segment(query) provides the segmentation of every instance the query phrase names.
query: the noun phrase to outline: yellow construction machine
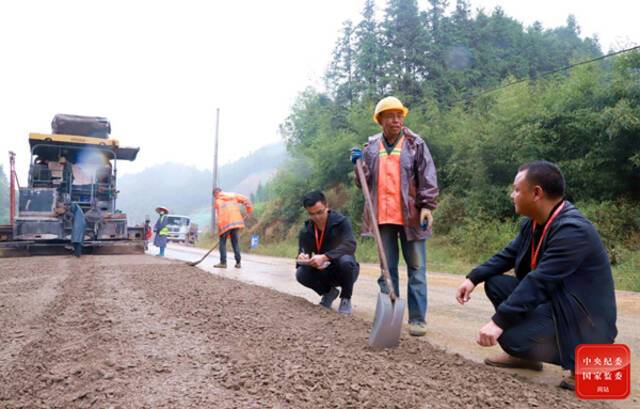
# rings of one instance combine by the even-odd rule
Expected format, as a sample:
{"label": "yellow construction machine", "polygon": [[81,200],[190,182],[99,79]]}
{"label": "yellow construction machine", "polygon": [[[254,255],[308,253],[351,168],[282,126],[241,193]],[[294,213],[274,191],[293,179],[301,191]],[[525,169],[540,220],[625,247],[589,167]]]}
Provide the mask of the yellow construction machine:
{"label": "yellow construction machine", "polygon": [[71,245],[71,231],[73,220],[72,204],[77,204],[84,214],[86,225],[82,250],[87,253],[107,254],[122,253],[144,253],[143,227],[128,227],[127,216],[117,208],[117,164],[119,160],[134,161],[140,148],[121,147],[117,140],[109,137],[110,124],[105,118],[67,115],[57,115],[52,122],[52,134],[30,133],[29,140],[31,158],[27,186],[19,188],[17,215],[11,214],[11,225],[0,225],[0,257],[25,256],[39,254],[55,254],[68,252]]}

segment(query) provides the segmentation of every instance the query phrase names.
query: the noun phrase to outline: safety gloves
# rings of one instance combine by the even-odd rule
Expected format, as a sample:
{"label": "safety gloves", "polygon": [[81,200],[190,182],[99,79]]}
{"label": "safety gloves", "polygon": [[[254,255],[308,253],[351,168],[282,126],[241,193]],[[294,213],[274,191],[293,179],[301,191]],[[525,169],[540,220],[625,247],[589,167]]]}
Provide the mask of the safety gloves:
{"label": "safety gloves", "polygon": [[425,229],[432,227],[433,223],[433,218],[431,210],[426,208],[422,208],[420,212],[420,220],[421,226],[424,230]]}
{"label": "safety gloves", "polygon": [[360,148],[354,147],[353,149],[352,147],[350,159],[353,164],[355,165],[357,161],[357,159],[362,158],[362,152]]}

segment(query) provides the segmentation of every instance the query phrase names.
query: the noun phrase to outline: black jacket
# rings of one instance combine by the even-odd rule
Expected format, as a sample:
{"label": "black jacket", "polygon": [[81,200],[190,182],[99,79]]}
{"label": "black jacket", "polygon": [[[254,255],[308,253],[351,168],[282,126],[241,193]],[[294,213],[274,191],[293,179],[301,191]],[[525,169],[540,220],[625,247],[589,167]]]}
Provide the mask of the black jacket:
{"label": "black jacket", "polygon": [[505,248],[486,262],[473,270],[467,277],[475,284],[482,282],[494,275],[501,274],[514,268],[519,284],[513,292],[498,308],[492,319],[503,331],[514,325],[527,313],[544,303],[551,303],[563,368],[574,368],[574,348],[581,343],[613,343],[617,334],[616,321],[616,305],[613,279],[607,253],[594,226],[567,200],[564,208],[550,226],[541,248],[536,269],[530,270],[532,221],[526,218],[522,224],[519,235]]}
{"label": "black jacket", "polygon": [[320,250],[316,248],[314,225],[312,221],[307,220],[299,233],[299,253],[313,254],[324,254],[332,260],[338,258],[343,255],[355,255],[356,243],[352,230],[351,225],[347,217],[337,212],[329,210],[329,213],[325,229],[324,241]]}

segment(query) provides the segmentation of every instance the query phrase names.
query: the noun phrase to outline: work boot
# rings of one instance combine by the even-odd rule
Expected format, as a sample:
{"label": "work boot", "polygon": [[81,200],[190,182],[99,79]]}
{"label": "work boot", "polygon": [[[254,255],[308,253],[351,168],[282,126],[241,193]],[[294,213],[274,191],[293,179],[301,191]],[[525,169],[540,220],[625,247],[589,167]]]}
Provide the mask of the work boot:
{"label": "work boot", "polygon": [[409,334],[413,336],[417,336],[418,337],[426,335],[427,331],[426,323],[422,322],[413,322],[409,323]]}
{"label": "work boot", "polygon": [[239,262],[237,262],[234,267],[238,269],[241,268],[241,263]]}
{"label": "work boot", "polygon": [[524,359],[515,357],[510,355],[505,352],[503,352],[495,356],[487,358],[483,361],[486,365],[505,368],[511,368],[528,369],[536,371],[542,371],[543,367],[541,362],[529,360]]}
{"label": "work boot", "polygon": [[332,287],[329,291],[329,292],[323,295],[319,304],[326,308],[331,309],[332,304],[334,300],[338,297],[339,293],[339,292],[338,288]]}
{"label": "work boot", "polygon": [[345,315],[351,315],[352,312],[352,308],[350,299],[346,298],[342,298],[338,309],[338,313]]}
{"label": "work boot", "polygon": [[572,370],[563,370],[563,378],[559,385],[558,386],[563,389],[574,391],[575,391],[575,372]]}
{"label": "work boot", "polygon": [[219,263],[212,266],[215,268],[227,268],[227,264],[225,263]]}

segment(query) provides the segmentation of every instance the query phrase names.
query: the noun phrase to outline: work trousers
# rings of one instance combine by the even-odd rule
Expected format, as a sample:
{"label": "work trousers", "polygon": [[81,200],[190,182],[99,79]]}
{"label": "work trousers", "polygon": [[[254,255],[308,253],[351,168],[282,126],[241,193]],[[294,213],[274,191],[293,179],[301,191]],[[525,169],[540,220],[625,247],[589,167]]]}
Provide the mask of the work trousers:
{"label": "work trousers", "polygon": [[241,260],[241,256],[239,243],[238,239],[239,235],[239,229],[232,229],[223,234],[219,239],[220,262],[225,265],[227,261],[227,253],[226,248],[227,238],[230,237],[234,253],[236,264],[240,264]]}
{"label": "work trousers", "polygon": [[[521,320],[515,325],[506,329],[497,340],[504,351],[515,357],[561,365],[556,332],[550,303],[539,304],[535,309],[523,316]],[[516,277],[505,275],[497,275],[488,279],[484,284],[485,292],[495,309],[510,296],[519,283]]]}
{"label": "work trousers", "polygon": [[354,284],[358,277],[359,273],[359,265],[353,256],[349,255],[344,255],[336,259],[332,260],[330,265],[325,270],[319,270],[310,266],[298,266],[296,273],[296,278],[298,282],[304,286],[312,289],[319,295],[323,295],[329,292],[332,287],[341,287],[340,298],[351,299]]}
{"label": "work trousers", "polygon": [[[404,259],[407,265],[408,278],[407,291],[407,296],[409,315],[409,323],[426,323],[427,304],[426,255],[426,240],[407,241],[403,225],[383,224],[379,227],[382,241],[389,268],[389,273],[391,277],[396,295],[400,298],[398,269],[399,261],[399,252],[401,248]],[[381,275],[378,280],[379,287],[384,294],[389,292],[383,276]],[[400,240],[400,248],[397,244]]]}
{"label": "work trousers", "polygon": [[74,256],[79,258],[81,256],[82,252],[82,243],[77,242],[73,242]]}

